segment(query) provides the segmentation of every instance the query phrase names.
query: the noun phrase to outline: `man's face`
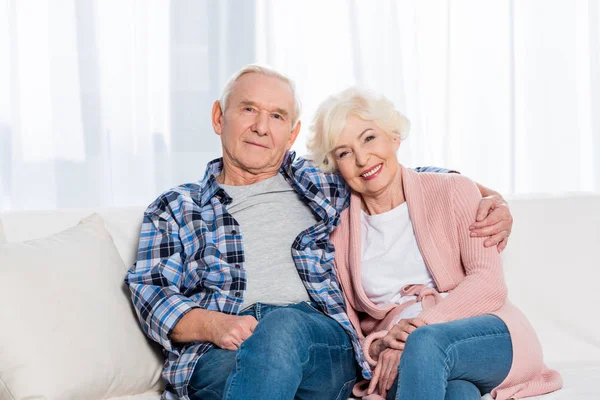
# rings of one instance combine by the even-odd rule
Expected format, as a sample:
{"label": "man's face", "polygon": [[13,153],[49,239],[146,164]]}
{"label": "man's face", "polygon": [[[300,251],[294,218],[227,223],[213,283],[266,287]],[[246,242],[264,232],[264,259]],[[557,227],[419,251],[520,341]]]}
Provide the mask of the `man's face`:
{"label": "man's face", "polygon": [[227,108],[222,115],[217,102],[213,108],[213,125],[216,133],[221,136],[224,162],[231,167],[255,174],[277,171],[282,162],[286,151],[291,148],[300,129],[300,122],[296,127],[292,127],[294,106],[294,97],[291,89],[286,82],[278,78],[256,73],[250,73],[243,76],[237,81],[229,98]]}

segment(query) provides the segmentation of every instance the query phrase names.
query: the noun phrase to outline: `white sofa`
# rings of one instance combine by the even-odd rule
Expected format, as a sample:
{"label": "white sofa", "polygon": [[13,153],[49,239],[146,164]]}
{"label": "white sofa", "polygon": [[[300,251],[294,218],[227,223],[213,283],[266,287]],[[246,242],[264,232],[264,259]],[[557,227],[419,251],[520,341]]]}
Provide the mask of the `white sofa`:
{"label": "white sofa", "polygon": [[[0,400],[33,399],[57,400],[102,398],[140,400],[159,399],[162,388],[160,380],[161,356],[156,347],[142,335],[121,282],[126,270],[134,261],[143,208],[94,210],[65,210],[45,212],[11,212],[0,214],[0,242],[9,242],[0,246]],[[515,221],[508,249],[504,254],[506,276],[511,300],[523,310],[536,328],[544,348],[547,365],[560,371],[564,379],[564,390],[538,398],[544,400],[571,399],[588,400],[600,398],[600,318],[597,286],[600,278],[600,194],[574,194],[560,197],[513,198],[510,202]],[[86,231],[88,241],[71,238],[82,233],[73,228],[61,235],[40,239],[76,225],[82,218],[95,212],[101,216],[118,252],[107,248],[106,238],[93,229]],[[121,270],[103,267],[112,250],[121,260],[111,259]],[[65,252],[65,241],[73,240],[73,245]],[[99,235],[98,246],[93,245],[94,235]],[[46,274],[42,280],[35,277],[40,274]],[[110,285],[98,291],[106,282]],[[117,337],[110,336],[116,329]],[[14,265],[18,262],[32,265]]]}

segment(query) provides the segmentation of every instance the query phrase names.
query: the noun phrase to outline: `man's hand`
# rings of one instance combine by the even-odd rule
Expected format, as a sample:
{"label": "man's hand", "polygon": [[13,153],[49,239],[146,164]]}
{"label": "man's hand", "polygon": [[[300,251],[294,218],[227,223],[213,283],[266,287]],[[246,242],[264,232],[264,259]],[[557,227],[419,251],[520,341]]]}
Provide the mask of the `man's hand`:
{"label": "man's hand", "polygon": [[225,314],[221,314],[214,324],[211,333],[211,342],[223,349],[230,350],[237,350],[244,340],[251,336],[258,322],[253,316],[238,316]]}
{"label": "man's hand", "polygon": [[491,247],[497,245],[498,252],[503,251],[507,245],[508,239],[512,229],[513,219],[509,209],[508,205],[501,195],[497,194],[493,194],[485,197],[480,201],[477,213],[476,222],[470,226],[471,233],[471,237],[488,237],[484,244],[485,247]]}
{"label": "man's hand", "polygon": [[385,398],[388,392],[391,388],[398,374],[398,368],[402,352],[401,350],[388,349],[381,352],[373,377],[369,385],[367,392],[370,396],[376,389],[379,385],[379,395]]}
{"label": "man's hand", "polygon": [[224,349],[231,350],[236,350],[242,342],[248,338],[253,332],[258,322],[253,316],[241,316],[231,315],[215,311],[210,311],[199,308],[195,308],[184,315],[174,328],[170,335],[170,339],[175,342],[182,343],[200,341],[208,341]]}
{"label": "man's hand", "polygon": [[426,323],[421,320],[416,318],[410,319],[402,319],[395,325],[391,328],[386,336],[382,340],[382,345],[390,349],[403,350],[407,339],[410,334],[411,333],[418,328],[426,325]]}

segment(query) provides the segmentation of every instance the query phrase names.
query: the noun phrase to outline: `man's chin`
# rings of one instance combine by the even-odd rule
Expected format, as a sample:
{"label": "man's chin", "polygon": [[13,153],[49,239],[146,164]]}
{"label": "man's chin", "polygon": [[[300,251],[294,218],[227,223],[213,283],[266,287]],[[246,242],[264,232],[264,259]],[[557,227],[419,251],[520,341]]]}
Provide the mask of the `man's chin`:
{"label": "man's chin", "polygon": [[243,163],[242,168],[252,173],[259,173],[271,169],[271,165],[269,163],[265,162],[264,158],[261,160],[247,160]]}

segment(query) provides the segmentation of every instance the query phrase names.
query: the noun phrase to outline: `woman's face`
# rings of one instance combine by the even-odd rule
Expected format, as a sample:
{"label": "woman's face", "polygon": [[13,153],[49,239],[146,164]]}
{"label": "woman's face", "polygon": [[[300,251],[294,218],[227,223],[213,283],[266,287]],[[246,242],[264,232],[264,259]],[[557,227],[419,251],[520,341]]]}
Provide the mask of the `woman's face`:
{"label": "woman's face", "polygon": [[335,148],[331,153],[336,162],[337,168],[343,177],[353,190],[363,195],[372,196],[382,193],[385,189],[391,185],[398,170],[398,164],[396,153],[400,144],[399,138],[395,139],[380,128],[372,121],[367,121],[352,115],[347,118],[347,123],[340,135]]}

